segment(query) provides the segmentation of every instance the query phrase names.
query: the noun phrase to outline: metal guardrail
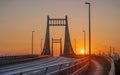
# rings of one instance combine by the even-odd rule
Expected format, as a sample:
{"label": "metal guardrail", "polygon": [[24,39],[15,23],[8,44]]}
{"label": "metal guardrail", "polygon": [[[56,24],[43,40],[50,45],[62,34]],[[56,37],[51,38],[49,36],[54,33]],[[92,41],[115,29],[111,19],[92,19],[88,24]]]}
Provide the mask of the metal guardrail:
{"label": "metal guardrail", "polygon": [[107,57],[109,62],[110,62],[111,67],[110,70],[109,75],[115,75],[115,67],[113,59],[109,57]]}
{"label": "metal guardrail", "polygon": [[[75,75],[76,74],[77,75],[79,73],[83,73],[87,70],[89,63],[88,65],[89,61],[88,63],[88,57],[85,57],[85,58],[73,61],[67,62],[61,63],[63,64],[59,63],[48,66],[44,66],[39,68],[34,69],[30,69],[18,71],[11,73],[6,74],[9,75],[20,75],[27,74],[28,73],[38,71],[35,73],[42,71],[43,71],[42,74],[43,75],[56,75],[54,74],[61,75],[69,75],[67,74],[71,75]],[[54,68],[57,67],[55,70],[48,72],[50,69],[50,68]],[[5,74],[7,73],[3,74],[3,75],[7,75]]]}
{"label": "metal guardrail", "polygon": [[71,74],[69,75],[77,75],[81,74],[82,75],[88,70],[89,62],[86,63],[88,64],[86,64],[82,67]]}
{"label": "metal guardrail", "polygon": [[[75,65],[69,65],[72,63],[68,63],[68,66],[66,68],[60,69],[59,67],[59,70],[49,73],[45,74],[48,75],[56,75],[54,74],[61,75],[75,75],[83,73],[87,70],[88,66],[88,61],[87,60],[82,62],[78,61]],[[60,66],[62,66],[61,64]]]}
{"label": "metal guardrail", "polygon": [[9,60],[14,59],[20,59],[27,58],[38,57],[38,55],[34,55],[28,54],[30,55],[17,55],[11,56],[13,55],[9,56],[0,56],[0,60],[8,60],[11,59]]}
{"label": "metal guardrail", "polygon": [[0,56],[0,66],[8,65],[17,63],[30,61],[43,58],[49,57],[51,56],[47,56],[46,54],[46,56],[32,55],[19,55],[17,56]]}

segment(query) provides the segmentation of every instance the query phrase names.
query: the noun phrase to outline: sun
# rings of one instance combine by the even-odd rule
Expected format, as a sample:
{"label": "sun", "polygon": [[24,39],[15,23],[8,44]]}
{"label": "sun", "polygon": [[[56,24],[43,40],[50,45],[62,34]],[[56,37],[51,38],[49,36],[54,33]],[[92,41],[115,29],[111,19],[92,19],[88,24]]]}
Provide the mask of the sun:
{"label": "sun", "polygon": [[81,50],[81,54],[85,54],[85,51],[83,50]]}

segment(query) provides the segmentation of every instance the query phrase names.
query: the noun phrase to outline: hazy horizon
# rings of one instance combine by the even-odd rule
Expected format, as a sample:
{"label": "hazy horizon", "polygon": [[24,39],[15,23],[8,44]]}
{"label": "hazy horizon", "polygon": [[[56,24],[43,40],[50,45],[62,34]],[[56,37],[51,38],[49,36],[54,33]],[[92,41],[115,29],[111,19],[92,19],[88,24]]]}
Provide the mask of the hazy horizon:
{"label": "hazy horizon", "polygon": [[[84,4],[86,3],[84,2],[89,1],[91,4],[91,17],[92,37],[92,53],[99,53],[99,51],[103,52],[108,53],[109,49],[110,46],[115,49],[116,52],[120,54],[120,34],[119,36],[120,28],[120,4],[120,0],[0,0],[0,37],[0,55],[11,54],[30,54],[31,52],[31,48],[32,30],[34,30],[35,31],[34,36],[34,52],[35,54],[39,54],[41,47],[41,39],[43,39],[42,44],[43,45],[44,45],[45,33],[46,33],[47,17],[49,14],[50,18],[64,18],[66,14],[68,16],[69,30],[73,49],[75,49],[75,44],[74,40],[76,39],[77,48],[77,53],[81,52],[79,51],[83,49],[84,49],[83,32],[81,31],[85,30],[87,33],[87,51],[88,49],[88,6]],[[50,40],[53,36],[53,38],[62,38],[62,43],[64,40],[64,27],[50,27]],[[59,44],[55,44],[54,46],[54,50],[55,54],[59,54]]]}

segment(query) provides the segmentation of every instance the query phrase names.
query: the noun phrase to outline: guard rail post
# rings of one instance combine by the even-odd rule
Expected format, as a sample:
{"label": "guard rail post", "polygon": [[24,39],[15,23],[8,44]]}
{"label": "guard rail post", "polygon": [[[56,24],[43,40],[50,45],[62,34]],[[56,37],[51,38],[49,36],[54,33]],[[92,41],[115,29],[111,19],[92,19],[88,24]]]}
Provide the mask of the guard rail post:
{"label": "guard rail post", "polygon": [[62,64],[60,64],[58,72],[58,75],[61,75],[59,74],[62,66]]}
{"label": "guard rail post", "polygon": [[21,72],[20,75],[23,75]]}
{"label": "guard rail post", "polygon": [[44,73],[44,75],[46,75],[48,68],[47,66]]}

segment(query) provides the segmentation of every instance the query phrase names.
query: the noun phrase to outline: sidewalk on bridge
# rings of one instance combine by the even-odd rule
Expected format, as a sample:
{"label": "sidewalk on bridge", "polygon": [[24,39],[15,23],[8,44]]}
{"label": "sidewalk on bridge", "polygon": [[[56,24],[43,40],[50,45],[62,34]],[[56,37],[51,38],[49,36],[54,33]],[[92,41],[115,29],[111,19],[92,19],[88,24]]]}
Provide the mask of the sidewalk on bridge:
{"label": "sidewalk on bridge", "polygon": [[98,62],[92,59],[91,61],[91,65],[89,69],[86,73],[85,75],[104,75],[104,71],[102,70],[104,70],[101,64]]}

